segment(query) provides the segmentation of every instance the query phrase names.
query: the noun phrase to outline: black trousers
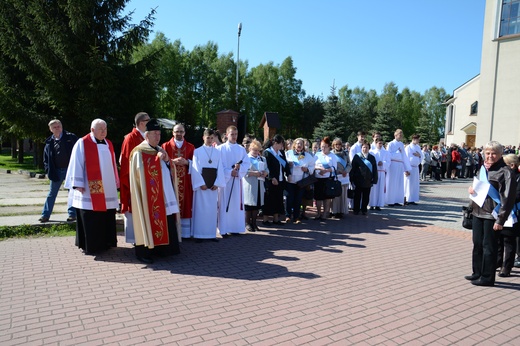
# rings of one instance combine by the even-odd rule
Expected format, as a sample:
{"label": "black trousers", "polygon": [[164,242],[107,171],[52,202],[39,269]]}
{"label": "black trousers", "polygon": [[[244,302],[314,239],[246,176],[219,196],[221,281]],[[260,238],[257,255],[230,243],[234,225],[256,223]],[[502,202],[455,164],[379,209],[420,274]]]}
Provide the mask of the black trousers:
{"label": "black trousers", "polygon": [[367,212],[367,206],[368,206],[371,187],[365,188],[357,187],[357,185],[354,191],[354,202],[353,209],[355,213],[360,211],[361,210],[363,212]]}
{"label": "black trousers", "polygon": [[81,209],[76,209],[77,218],[76,229],[76,238],[75,245],[84,250],[86,254],[93,254],[104,251],[112,247],[117,247],[116,219],[115,214],[115,209],[109,209],[105,211],[96,211]]}
{"label": "black trousers", "polygon": [[168,215],[167,216],[169,243],[168,245],[162,245],[156,246],[152,249],[148,248],[143,245],[135,245],[135,253],[137,257],[148,258],[152,256],[163,257],[175,255],[180,253],[180,243],[179,243],[176,225],[176,219],[174,214]]}
{"label": "black trousers", "polygon": [[498,248],[497,267],[502,267],[510,270],[514,267],[515,256],[517,248],[517,241],[518,237],[501,235],[498,238]]}
{"label": "black trousers", "polygon": [[473,241],[472,264],[473,274],[479,276],[482,282],[491,283],[495,283],[495,274],[497,262],[498,250],[498,238],[500,233],[494,230],[493,227],[495,220],[489,219],[485,219],[477,217],[473,217],[473,224],[472,235]]}

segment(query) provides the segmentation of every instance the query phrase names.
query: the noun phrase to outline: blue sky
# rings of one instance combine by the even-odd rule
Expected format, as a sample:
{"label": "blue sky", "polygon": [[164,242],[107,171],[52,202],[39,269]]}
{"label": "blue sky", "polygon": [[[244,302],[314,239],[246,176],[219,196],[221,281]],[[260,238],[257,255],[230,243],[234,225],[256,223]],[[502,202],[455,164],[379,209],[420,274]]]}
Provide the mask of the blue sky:
{"label": "blue sky", "polygon": [[248,60],[249,69],[260,64],[266,64],[272,61],[277,66],[290,55],[297,69],[296,78],[301,79],[307,95],[327,96],[333,83],[338,87],[348,85],[351,89],[357,86],[382,92],[385,83],[394,82],[401,90],[406,87],[421,93],[433,86],[442,87],[449,93],[479,73],[480,67],[485,0],[265,0],[261,1],[209,0],[130,0],[126,10],[135,10],[132,22],[137,23],[153,8],[157,8],[153,39],[156,32],[162,32],[172,42],[179,39],[186,49],[190,50],[209,41],[216,43],[221,54],[232,52],[236,59],[237,47],[237,26],[240,21],[243,26],[240,41],[240,61]]}

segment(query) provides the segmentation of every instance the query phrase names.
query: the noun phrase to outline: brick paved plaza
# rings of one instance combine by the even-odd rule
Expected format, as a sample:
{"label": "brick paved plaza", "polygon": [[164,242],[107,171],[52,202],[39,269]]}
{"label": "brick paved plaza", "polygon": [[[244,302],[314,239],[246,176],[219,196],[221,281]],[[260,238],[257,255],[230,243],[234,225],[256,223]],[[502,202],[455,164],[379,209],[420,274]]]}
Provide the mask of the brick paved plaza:
{"label": "brick paved plaza", "polygon": [[[422,182],[420,205],[387,209],[364,216],[348,215],[345,219],[322,222],[310,220],[300,225],[265,228],[261,232],[227,238],[217,243],[183,242],[181,256],[160,260],[149,266],[136,262],[131,246],[120,235],[118,247],[95,257],[86,256],[76,248],[72,237],[56,238],[11,239],[0,242],[0,345],[197,345],[352,345],[454,345],[520,345],[520,269],[514,269],[511,278],[497,278],[496,287],[475,287],[462,277],[471,273],[471,234],[460,227],[461,207],[467,200],[468,181]],[[47,186],[40,182],[1,173],[0,190],[30,189],[34,194],[18,194],[20,200],[34,197],[40,212]],[[15,217],[36,221],[39,215],[0,216],[0,225],[10,224]],[[0,195],[0,206],[15,206],[16,195],[8,200]]]}

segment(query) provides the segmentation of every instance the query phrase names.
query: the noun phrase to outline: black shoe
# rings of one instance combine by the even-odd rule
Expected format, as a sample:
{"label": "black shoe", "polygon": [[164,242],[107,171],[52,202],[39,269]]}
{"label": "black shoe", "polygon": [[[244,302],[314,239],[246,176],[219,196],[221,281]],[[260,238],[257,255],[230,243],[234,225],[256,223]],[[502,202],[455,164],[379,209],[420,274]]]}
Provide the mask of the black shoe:
{"label": "black shoe", "polygon": [[151,264],[153,263],[153,259],[152,259],[148,257],[144,257],[138,256],[135,258],[141,262],[147,264]]}
{"label": "black shoe", "polygon": [[222,234],[222,236],[221,234],[222,238],[226,238],[230,237],[230,234]]}
{"label": "black shoe", "polygon": [[415,202],[410,202],[406,204],[410,205],[414,205],[415,206],[419,204]]}
{"label": "black shoe", "polygon": [[40,217],[38,221],[42,223],[48,222],[49,221],[49,217],[45,217],[44,216]]}
{"label": "black shoe", "polygon": [[76,221],[76,217],[74,216],[70,216],[67,218],[67,222],[71,222]]}
{"label": "black shoe", "polygon": [[497,275],[500,277],[510,277],[511,275],[511,271],[510,269],[502,268],[499,274]]}
{"label": "black shoe", "polygon": [[376,212],[377,211],[381,211],[381,208],[379,207],[375,207]]}
{"label": "black shoe", "polygon": [[370,210],[375,210],[375,207],[370,207]]}
{"label": "black shoe", "polygon": [[475,274],[473,274],[471,275],[470,275],[463,277],[467,280],[471,281],[476,280],[480,278],[481,277]]}
{"label": "black shoe", "polygon": [[402,206],[402,204],[396,203],[392,205],[398,207]]}
{"label": "black shoe", "polygon": [[493,282],[486,282],[479,279],[480,280],[475,280],[471,281],[472,284],[476,286],[487,286],[491,287],[495,285],[494,284]]}

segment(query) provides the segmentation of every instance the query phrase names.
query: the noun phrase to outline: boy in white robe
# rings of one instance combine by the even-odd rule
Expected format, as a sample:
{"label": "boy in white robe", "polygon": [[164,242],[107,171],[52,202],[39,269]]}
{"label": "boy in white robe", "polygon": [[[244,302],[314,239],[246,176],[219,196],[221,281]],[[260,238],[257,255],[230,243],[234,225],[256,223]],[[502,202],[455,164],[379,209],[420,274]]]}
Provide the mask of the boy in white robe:
{"label": "boy in white robe", "polygon": [[221,154],[221,160],[224,171],[226,184],[224,187],[219,188],[219,210],[218,227],[220,234],[224,237],[231,233],[236,234],[245,233],[245,222],[244,199],[243,190],[241,184],[242,178],[246,175],[250,166],[250,161],[247,155],[245,148],[237,143],[238,131],[235,126],[229,126],[226,131],[228,141],[218,147]]}
{"label": "boy in white robe", "polygon": [[401,141],[404,135],[402,129],[397,129],[394,134],[394,139],[388,144],[387,148],[390,158],[390,163],[386,177],[386,195],[385,199],[388,206],[401,206],[404,201],[404,176],[410,175],[410,166],[409,161],[406,155],[404,146]]}
{"label": "boy in white robe", "polygon": [[369,151],[375,158],[377,163],[378,179],[377,184],[374,184],[371,190],[369,199],[370,209],[379,211],[385,204],[386,171],[389,165],[389,156],[387,151],[383,146],[383,140],[379,137],[376,141],[376,148]]}
{"label": "boy in white robe", "polygon": [[[191,233],[198,243],[205,239],[210,239],[217,241],[218,190],[226,186],[224,172],[220,156],[220,151],[213,146],[214,138],[214,130],[206,129],[203,135],[204,144],[195,150],[193,156],[191,173],[192,187],[194,192],[193,201],[193,214],[191,227],[192,227]],[[214,182],[206,182],[203,175],[203,169],[216,170],[215,174],[216,178]]]}
{"label": "boy in white robe", "polygon": [[412,143],[406,146],[405,151],[407,157],[409,161],[411,167],[410,174],[405,177],[405,184],[404,184],[406,203],[408,205],[416,205],[419,200],[420,181],[420,177],[419,166],[424,156],[423,152],[419,145],[420,135],[412,135]]}

